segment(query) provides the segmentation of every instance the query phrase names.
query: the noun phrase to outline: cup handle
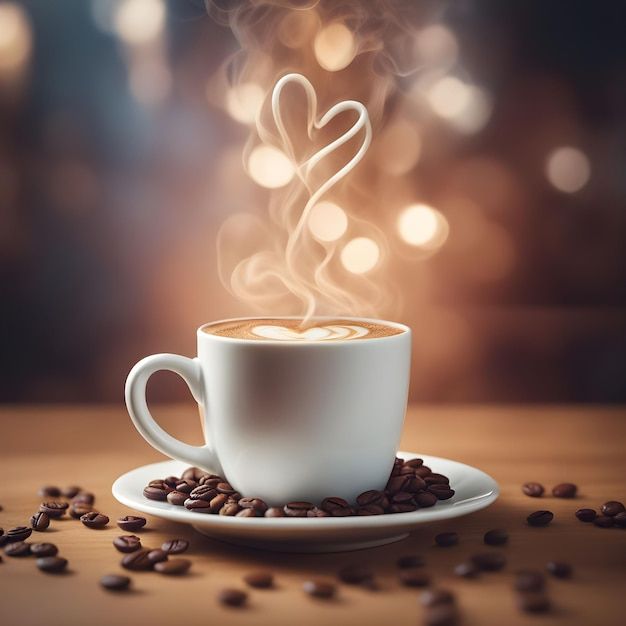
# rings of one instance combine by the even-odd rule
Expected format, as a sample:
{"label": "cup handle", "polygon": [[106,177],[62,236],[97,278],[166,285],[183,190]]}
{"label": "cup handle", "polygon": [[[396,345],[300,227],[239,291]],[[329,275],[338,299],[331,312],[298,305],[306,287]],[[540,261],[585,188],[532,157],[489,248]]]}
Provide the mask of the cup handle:
{"label": "cup handle", "polygon": [[147,442],[164,454],[178,460],[219,473],[221,465],[214,451],[208,446],[193,446],[177,440],[159,426],[152,416],[148,408],[146,398],[146,385],[151,375],[160,370],[167,370],[176,373],[185,380],[195,400],[200,404],[204,404],[204,383],[198,358],[193,359],[173,354],[156,354],[140,360],[131,370],[127,378],[125,388],[125,397],[127,408],[134,425]]}

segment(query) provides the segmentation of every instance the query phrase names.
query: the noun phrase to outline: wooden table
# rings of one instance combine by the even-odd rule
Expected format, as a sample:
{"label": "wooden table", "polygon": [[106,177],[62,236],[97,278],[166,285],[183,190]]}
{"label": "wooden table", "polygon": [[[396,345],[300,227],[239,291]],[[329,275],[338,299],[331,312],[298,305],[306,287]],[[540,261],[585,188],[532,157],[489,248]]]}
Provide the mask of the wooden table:
{"label": "wooden table", "polygon": [[[279,554],[236,547],[202,537],[188,527],[152,518],[141,535],[144,545],[158,547],[166,538],[185,537],[191,541],[192,572],[181,579],[168,578],[151,572],[133,574],[134,591],[117,595],[99,588],[98,581],[103,573],[121,572],[119,556],[110,543],[119,532],[113,520],[131,512],[112,499],[109,486],[118,475],[138,465],[162,458],[135,433],[123,407],[43,407],[0,408],[1,510],[0,525],[5,529],[26,523],[39,504],[38,486],[79,484],[97,494],[97,508],[109,515],[113,523],[103,531],[90,530],[73,520],[54,522],[49,530],[30,539],[54,542],[71,565],[66,575],[47,575],[37,570],[32,558],[4,558],[0,566],[0,623],[4,626],[150,624],[269,624],[412,625],[422,623],[416,592],[398,585],[395,559],[404,554],[421,553],[435,582],[456,592],[465,626],[544,624],[623,626],[626,622],[626,530],[598,528],[578,521],[573,512],[582,506],[595,508],[608,499],[626,500],[626,410],[618,408],[528,407],[411,407],[401,445],[406,449],[452,458],[483,468],[500,482],[502,497],[490,508],[465,518],[419,527],[411,537],[397,544],[354,553],[310,555]],[[576,566],[572,580],[549,579],[548,588],[555,607],[548,617],[519,614],[512,589],[513,573],[520,568],[543,568],[550,559],[563,559]],[[317,601],[302,593],[302,582],[312,575],[333,577],[338,568],[347,563],[371,564],[379,576],[381,590],[371,591],[342,585],[335,601]],[[482,549],[482,533],[498,526],[510,531],[509,546],[499,548],[508,558],[506,570],[473,580],[456,579],[451,572],[453,565]],[[216,594],[222,586],[243,587],[242,575],[256,568],[270,568],[276,575],[277,589],[251,592],[247,609],[228,609],[217,604]],[[155,415],[170,432],[193,443],[199,443],[201,427],[192,407],[155,407]],[[530,479],[550,486],[563,481],[577,482],[581,494],[576,500],[532,499],[521,494],[520,485]],[[555,520],[548,528],[528,528],[525,515],[541,507],[555,511]],[[432,536],[446,530],[459,531],[462,540],[455,548],[436,548]]]}

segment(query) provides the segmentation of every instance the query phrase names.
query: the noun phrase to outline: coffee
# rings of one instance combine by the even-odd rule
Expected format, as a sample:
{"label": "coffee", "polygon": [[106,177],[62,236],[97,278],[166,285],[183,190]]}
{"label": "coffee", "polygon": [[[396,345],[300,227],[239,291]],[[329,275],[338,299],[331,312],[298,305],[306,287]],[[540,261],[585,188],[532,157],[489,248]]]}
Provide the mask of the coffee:
{"label": "coffee", "polygon": [[342,319],[315,320],[308,322],[298,319],[255,318],[257,319],[234,320],[220,322],[203,327],[203,331],[209,334],[236,339],[255,340],[265,340],[291,342],[326,342],[381,338],[404,333],[403,329],[379,323]]}

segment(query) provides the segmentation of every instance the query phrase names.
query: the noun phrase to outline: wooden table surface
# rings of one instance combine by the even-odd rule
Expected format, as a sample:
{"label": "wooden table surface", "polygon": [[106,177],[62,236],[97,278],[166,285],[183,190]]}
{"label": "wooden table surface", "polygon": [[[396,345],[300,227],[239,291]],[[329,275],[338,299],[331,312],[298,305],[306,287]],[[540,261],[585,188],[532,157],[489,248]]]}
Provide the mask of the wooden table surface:
{"label": "wooden table surface", "polygon": [[[116,595],[98,586],[100,575],[124,571],[118,566],[121,556],[110,543],[120,533],[113,520],[132,512],[113,500],[109,489],[116,476],[136,466],[162,459],[134,430],[122,406],[110,407],[5,407],[0,409],[0,528],[26,524],[41,500],[37,493],[39,486],[79,484],[97,495],[97,508],[111,517],[112,523],[103,531],[89,530],[73,519],[54,522],[46,533],[33,533],[32,541],[53,541],[71,565],[65,576],[40,573],[31,558],[4,558],[0,566],[0,623],[4,626],[40,625],[185,624],[265,624],[420,625],[422,610],[416,599],[419,592],[399,586],[395,562],[400,555],[420,553],[436,584],[455,591],[465,626],[536,624],[623,626],[626,622],[626,530],[602,529],[577,521],[573,512],[582,506],[595,508],[608,499],[626,500],[626,410],[622,408],[582,407],[410,407],[401,445],[402,449],[457,459],[489,472],[501,485],[501,498],[490,508],[464,518],[420,526],[406,541],[353,553],[306,555],[272,553],[232,546],[200,536],[187,526],[152,518],[141,534],[143,545],[157,547],[167,538],[184,537],[191,541],[192,570],[185,578],[169,578],[152,572],[132,574],[134,591]],[[554,606],[549,616],[519,614],[512,589],[513,573],[520,568],[543,568],[549,559],[567,560],[576,567],[572,580],[549,579],[548,590]],[[454,565],[481,550],[483,532],[498,526],[510,532],[509,546],[498,548],[509,559],[505,570],[472,580],[456,579],[451,572]],[[369,564],[378,575],[381,589],[373,591],[341,585],[334,601],[315,600],[302,593],[302,582],[312,575],[333,579],[338,568],[348,563]],[[224,586],[244,587],[241,575],[258,568],[269,568],[276,574],[276,589],[251,591],[247,608],[231,609],[218,605],[215,594]],[[192,407],[155,406],[154,414],[175,435],[199,444],[200,423]],[[521,493],[520,484],[532,479],[550,486],[563,481],[578,483],[580,494],[575,500],[528,498]],[[542,507],[553,511],[556,518],[549,528],[529,528],[525,522],[527,514]],[[459,546],[439,549],[433,545],[434,534],[451,529],[460,533]]]}

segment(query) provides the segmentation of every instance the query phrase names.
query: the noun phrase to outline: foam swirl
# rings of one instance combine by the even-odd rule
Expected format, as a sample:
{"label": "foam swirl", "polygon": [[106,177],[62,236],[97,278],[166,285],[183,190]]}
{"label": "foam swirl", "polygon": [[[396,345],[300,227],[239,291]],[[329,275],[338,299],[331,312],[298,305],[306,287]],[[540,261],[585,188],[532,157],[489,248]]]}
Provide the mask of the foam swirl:
{"label": "foam swirl", "polygon": [[334,325],[316,326],[301,330],[297,330],[283,326],[273,325],[258,325],[251,328],[251,333],[260,338],[278,341],[329,341],[348,340],[360,338],[369,334],[368,328],[356,325]]}

